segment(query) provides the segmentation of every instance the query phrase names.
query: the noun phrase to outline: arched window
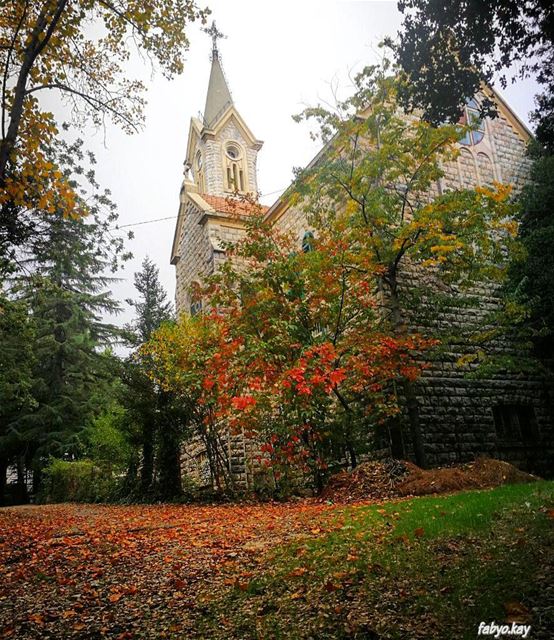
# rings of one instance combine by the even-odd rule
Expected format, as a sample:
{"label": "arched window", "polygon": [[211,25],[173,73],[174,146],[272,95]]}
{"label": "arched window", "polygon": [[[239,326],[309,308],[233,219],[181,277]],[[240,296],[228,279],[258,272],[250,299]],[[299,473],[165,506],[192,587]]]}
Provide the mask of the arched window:
{"label": "arched window", "polygon": [[479,106],[474,98],[467,102],[462,115],[459,121],[459,123],[465,126],[470,125],[473,129],[473,130],[466,132],[464,136],[460,139],[460,143],[469,146],[478,144],[484,138],[485,132],[485,125],[479,114]]}
{"label": "arched window", "polygon": [[304,233],[302,240],[302,252],[307,253],[314,250],[314,235],[312,231],[308,231]]}
{"label": "arched window", "polygon": [[190,309],[190,314],[191,316],[195,316],[201,314],[202,310],[202,301],[203,300],[199,299],[191,302]]}
{"label": "arched window", "polygon": [[203,169],[203,161],[201,151],[198,151],[196,155],[195,164],[195,173],[197,186],[200,193],[204,193],[205,191]]}
{"label": "arched window", "polygon": [[200,283],[198,281],[194,281],[191,285],[190,290],[190,315],[193,316],[199,315],[202,311],[203,307],[200,287]]}
{"label": "arched window", "polygon": [[242,149],[238,143],[234,142],[228,142],[225,146],[225,163],[226,189],[230,191],[243,193],[247,191],[246,171],[244,161],[244,154]]}

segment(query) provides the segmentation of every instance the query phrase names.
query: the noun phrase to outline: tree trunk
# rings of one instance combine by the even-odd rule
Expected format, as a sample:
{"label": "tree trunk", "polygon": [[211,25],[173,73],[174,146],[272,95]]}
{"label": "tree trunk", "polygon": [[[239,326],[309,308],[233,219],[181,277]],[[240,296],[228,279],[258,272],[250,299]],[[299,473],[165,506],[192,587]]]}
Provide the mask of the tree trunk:
{"label": "tree trunk", "polygon": [[160,439],[158,463],[159,471],[159,481],[160,497],[164,500],[171,500],[179,497],[182,493],[181,471],[180,448],[180,439],[178,435],[178,428],[174,425],[165,425],[160,430]]}
{"label": "tree trunk", "polygon": [[213,440],[209,432],[209,429],[202,425],[200,433],[202,439],[205,447],[209,465],[212,488],[214,488],[218,491],[222,490],[218,471],[217,458],[215,449],[217,445]]}
{"label": "tree trunk", "polygon": [[6,496],[5,494],[7,481],[7,475],[8,461],[4,458],[0,458],[0,506],[5,506]]}
{"label": "tree trunk", "polygon": [[138,478],[139,460],[138,451],[134,450],[130,458],[123,485],[123,491],[125,495],[135,494],[138,484]]}
{"label": "tree trunk", "polygon": [[53,10],[50,23],[48,25],[48,12],[52,5],[45,2],[35,24],[24,52],[15,87],[13,100],[9,112],[9,125],[4,139],[0,141],[0,188],[4,187],[7,176],[7,169],[9,158],[16,145],[23,111],[28,79],[36,59],[47,45],[66,7],[67,0],[58,0]]}
{"label": "tree trunk", "polygon": [[[29,502],[29,499],[27,489],[25,473],[25,456],[18,456],[16,461],[17,475],[17,492],[16,499],[17,503],[21,504],[25,504]],[[33,489],[35,494],[39,487],[35,488],[33,485]]]}
{"label": "tree trunk", "polygon": [[353,469],[357,466],[357,458],[355,450],[350,441],[350,439],[347,439],[346,445],[347,451],[350,457],[350,462],[352,470]]}
{"label": "tree trunk", "polygon": [[152,421],[148,420],[143,426],[142,431],[142,456],[141,477],[140,490],[143,495],[148,492],[151,488],[153,480],[154,462],[154,426]]}
{"label": "tree trunk", "polygon": [[426,468],[426,459],[424,446],[419,416],[419,410],[414,383],[406,379],[403,384],[403,390],[406,401],[406,405],[408,418],[415,456],[416,464],[422,468]]}

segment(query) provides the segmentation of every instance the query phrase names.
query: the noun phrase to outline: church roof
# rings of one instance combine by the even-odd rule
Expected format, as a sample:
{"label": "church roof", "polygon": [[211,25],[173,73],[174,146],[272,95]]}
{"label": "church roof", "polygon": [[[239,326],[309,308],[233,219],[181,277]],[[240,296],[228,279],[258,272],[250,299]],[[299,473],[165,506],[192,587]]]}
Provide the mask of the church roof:
{"label": "church roof", "polygon": [[214,49],[212,56],[212,64],[204,113],[204,125],[210,129],[233,102],[221,65],[217,49]]}
{"label": "church roof", "polygon": [[229,197],[222,197],[201,193],[200,196],[215,212],[241,216],[245,216],[259,214],[264,214],[268,211],[268,206],[263,206],[256,203],[236,199]]}

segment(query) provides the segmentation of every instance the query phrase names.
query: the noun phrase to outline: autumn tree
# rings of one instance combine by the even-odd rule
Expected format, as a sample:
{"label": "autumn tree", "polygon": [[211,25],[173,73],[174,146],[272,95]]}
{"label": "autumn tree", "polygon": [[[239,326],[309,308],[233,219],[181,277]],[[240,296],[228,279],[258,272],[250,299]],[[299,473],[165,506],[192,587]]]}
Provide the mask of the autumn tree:
{"label": "autumn tree", "polygon": [[184,31],[191,22],[205,19],[208,10],[200,10],[193,0],[157,0],[149,3],[100,0],[22,0],[2,4],[0,8],[0,64],[2,71],[0,165],[0,202],[3,224],[11,230],[20,209],[38,208],[48,213],[63,211],[67,215],[75,212],[76,198],[70,184],[48,153],[58,136],[59,128],[53,115],[42,107],[40,97],[43,92],[55,92],[69,106],[76,126],[88,122],[98,126],[109,119],[129,131],[136,131],[143,119],[144,87],[140,81],[128,77],[126,66],[134,52],[144,55],[168,77],[182,71],[184,54],[189,44]]}
{"label": "autumn tree", "polygon": [[[262,465],[267,464],[278,483],[286,482],[290,471],[296,469],[308,474],[320,489],[330,464],[345,458],[355,467],[358,455],[368,450],[377,424],[397,411],[386,383],[396,376],[400,367],[415,374],[411,352],[417,345],[425,347],[417,336],[386,340],[379,329],[376,304],[371,287],[357,278],[358,272],[345,273],[346,248],[334,236],[320,237],[313,241],[314,251],[298,251],[295,238],[280,233],[260,216],[248,219],[246,237],[229,250],[229,260],[219,273],[208,279],[206,294],[212,307],[218,309],[217,319],[226,325],[226,339],[209,362],[203,384],[207,396],[216,403],[217,413],[231,433],[241,433],[261,445]],[[350,286],[345,294],[346,279]]]}
{"label": "autumn tree", "polygon": [[[141,348],[139,354],[150,378],[167,400],[165,409],[173,412],[175,420],[171,423],[166,420],[160,429],[160,436],[165,439],[168,452],[180,450],[181,444],[187,439],[198,439],[204,444],[213,485],[219,490],[234,490],[234,480],[230,472],[228,450],[229,425],[227,420],[232,400],[242,387],[242,381],[234,359],[242,343],[230,333],[227,316],[217,313],[190,316],[182,315],[177,323],[163,324]],[[167,468],[162,471],[167,474]]]}
{"label": "autumn tree", "polygon": [[[530,118],[536,125],[536,137],[539,144],[533,144],[531,155],[534,161],[529,186],[525,188],[521,198],[521,241],[526,251],[526,257],[520,256],[511,270],[511,277],[505,292],[503,311],[493,319],[498,331],[487,334],[494,337],[501,331],[517,329],[518,339],[528,348],[534,344],[542,355],[551,352],[552,315],[550,286],[552,271],[550,260],[552,241],[549,184],[554,143],[554,12],[552,3],[544,0],[484,2],[436,2],[432,0],[409,0],[399,2],[399,8],[404,14],[404,21],[396,48],[397,58],[407,76],[408,81],[401,93],[402,104],[409,108],[422,108],[424,115],[430,122],[439,123],[447,119],[455,122],[466,99],[476,93],[482,82],[490,84],[496,80],[505,88],[512,72],[512,81],[528,77],[535,78],[542,90],[535,98],[535,108]],[[538,367],[538,362],[509,359],[499,359],[499,366]],[[496,107],[489,98],[482,103],[482,114],[496,115]],[[490,365],[498,359],[485,339],[483,347]]]}
{"label": "autumn tree", "polygon": [[[405,85],[389,72],[386,60],[384,66],[367,68],[355,78],[357,92],[333,111],[320,107],[306,110],[301,117],[316,121],[325,151],[320,161],[299,175],[297,189],[309,219],[324,239],[330,234],[346,248],[345,273],[360,273],[379,301],[379,320],[383,333],[393,338],[407,338],[415,326],[420,327],[426,337],[440,339],[436,321],[439,303],[478,282],[498,283],[505,278],[507,260],[515,246],[516,224],[513,219],[514,210],[509,201],[510,188],[505,186],[450,191],[439,194],[435,185],[443,174],[444,164],[454,159],[458,152],[456,144],[464,130],[456,126],[435,127],[423,120],[405,116],[398,106],[398,96]],[[399,395],[403,396],[417,461],[425,464],[414,382],[410,374],[399,377]]]}
{"label": "autumn tree", "polygon": [[242,220],[246,227],[244,239],[227,248],[228,261],[207,281],[201,292],[207,310],[202,318],[183,318],[172,333],[158,332],[149,348],[154,356],[161,385],[170,380],[191,393],[191,406],[200,411],[192,419],[211,426],[222,435],[239,433],[259,444],[259,464],[274,472],[277,482],[290,471],[308,474],[320,489],[330,467],[347,459],[352,467],[371,445],[376,432],[407,416],[418,463],[425,464],[415,387],[426,361],[426,353],[441,343],[438,319],[439,305],[456,304],[462,293],[476,282],[498,283],[503,277],[517,227],[509,201],[509,188],[501,186],[437,193],[436,184],[445,163],[457,157],[457,141],[466,129],[456,126],[436,127],[405,115],[397,105],[399,82],[386,67],[368,68],[356,78],[357,92],[333,111],[320,107],[307,110],[300,118],[315,119],[324,149],[314,164],[302,172],[285,198],[306,217],[312,230],[300,250],[296,238],[281,232],[260,214]]}
{"label": "autumn tree", "polygon": [[[425,118],[437,125],[447,120],[456,122],[468,97],[476,95],[482,82],[489,84],[498,79],[505,88],[512,66],[516,79],[534,77],[544,90],[536,98],[536,108],[531,117],[537,124],[537,139],[552,151],[554,147],[554,10],[550,0],[478,2],[451,0],[399,0],[398,7],[405,16],[396,49],[399,63],[406,73],[409,81],[400,92],[402,104],[407,108],[422,107]],[[496,110],[492,100],[484,100],[482,115],[494,115]]]}

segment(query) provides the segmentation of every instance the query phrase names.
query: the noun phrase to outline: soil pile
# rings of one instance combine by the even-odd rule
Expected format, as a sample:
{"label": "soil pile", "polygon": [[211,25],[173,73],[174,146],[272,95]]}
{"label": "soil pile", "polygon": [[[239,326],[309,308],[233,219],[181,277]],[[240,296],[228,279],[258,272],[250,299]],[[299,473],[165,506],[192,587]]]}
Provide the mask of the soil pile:
{"label": "soil pile", "polygon": [[352,471],[344,471],[331,477],[327,486],[321,495],[322,499],[338,502],[354,502],[364,500],[380,501],[399,497],[446,493],[466,489],[489,488],[506,484],[522,483],[535,481],[539,478],[522,471],[507,462],[488,458],[479,458],[473,462],[425,470],[410,462],[391,459],[363,463]]}
{"label": "soil pile", "polygon": [[523,483],[537,481],[537,477],[522,471],[504,461],[481,457],[470,463],[428,470],[424,470],[410,463],[410,473],[399,485],[397,489],[401,495],[424,495],[436,493],[443,493],[465,489],[489,488],[506,484]]}
{"label": "soil pile", "polygon": [[409,475],[412,467],[419,468],[407,462],[391,459],[362,463],[351,471],[344,471],[332,476],[320,497],[326,500],[331,500],[335,502],[352,502],[371,499],[377,501],[385,500],[401,496],[397,488],[400,482]]}

